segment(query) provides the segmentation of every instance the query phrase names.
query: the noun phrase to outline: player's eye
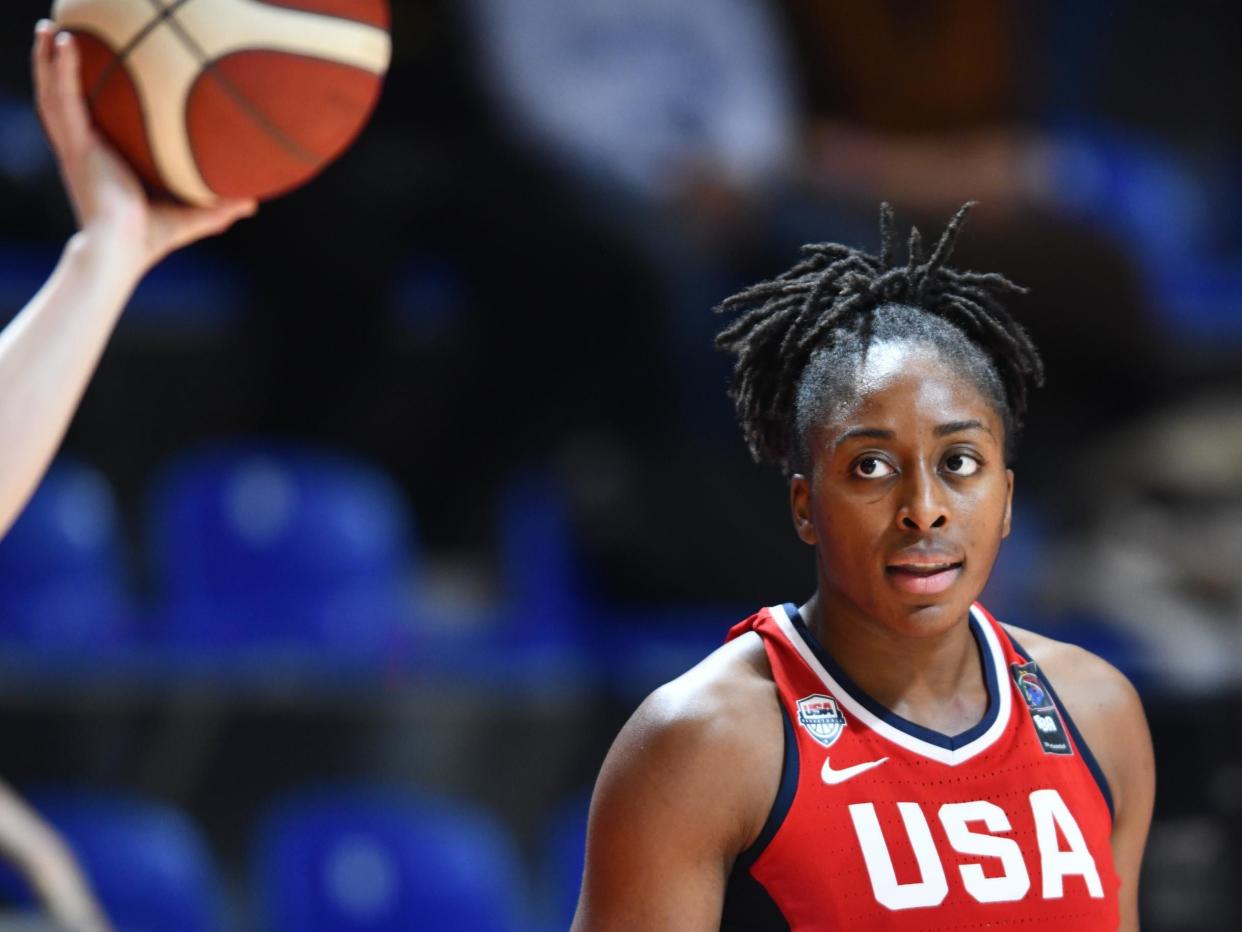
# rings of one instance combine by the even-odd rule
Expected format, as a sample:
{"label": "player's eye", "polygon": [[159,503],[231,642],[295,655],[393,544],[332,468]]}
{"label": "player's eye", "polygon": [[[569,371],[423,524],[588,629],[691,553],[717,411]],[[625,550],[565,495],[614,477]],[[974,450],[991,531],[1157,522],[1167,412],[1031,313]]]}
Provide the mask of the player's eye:
{"label": "player's eye", "polygon": [[979,469],[981,465],[980,461],[973,456],[963,453],[954,453],[945,458],[944,465],[947,471],[952,475],[962,477],[974,475]]}
{"label": "player's eye", "polygon": [[873,456],[866,456],[857,461],[852,470],[853,475],[868,479],[883,478],[894,474],[895,470],[881,458]]}

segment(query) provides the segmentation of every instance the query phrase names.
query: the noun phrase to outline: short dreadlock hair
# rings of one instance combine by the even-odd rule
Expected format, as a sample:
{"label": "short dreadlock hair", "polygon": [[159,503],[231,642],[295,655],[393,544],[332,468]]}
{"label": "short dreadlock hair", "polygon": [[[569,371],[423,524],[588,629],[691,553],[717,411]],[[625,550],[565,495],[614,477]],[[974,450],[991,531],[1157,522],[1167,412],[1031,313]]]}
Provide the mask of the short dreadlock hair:
{"label": "short dreadlock hair", "polygon": [[776,464],[786,476],[809,468],[808,431],[829,404],[853,394],[855,373],[870,346],[893,341],[932,345],[975,382],[996,409],[1005,427],[1005,457],[1009,461],[1027,409],[1028,382],[1043,385],[1043,365],[1034,344],[1001,303],[1005,296],[1027,292],[1000,274],[955,270],[945,266],[972,201],[957,210],[928,258],[924,258],[919,230],[911,230],[906,265],[895,265],[894,213],[887,203],[880,210],[881,249],[877,256],[833,242],[802,246],[802,259],[788,271],[727,298],[715,311],[739,316],[716,336],[716,348],[736,355],[730,392],[749,448],[756,461]]}

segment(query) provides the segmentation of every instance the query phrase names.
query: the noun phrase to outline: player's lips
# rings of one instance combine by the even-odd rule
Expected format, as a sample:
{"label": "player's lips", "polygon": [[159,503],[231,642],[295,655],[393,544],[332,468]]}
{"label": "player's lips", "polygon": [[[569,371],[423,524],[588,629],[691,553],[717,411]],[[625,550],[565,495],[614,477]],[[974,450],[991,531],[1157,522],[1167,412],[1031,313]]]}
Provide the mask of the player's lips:
{"label": "player's lips", "polygon": [[904,551],[886,566],[886,575],[898,589],[913,594],[936,594],[947,590],[961,574],[964,561],[951,552],[933,549]]}

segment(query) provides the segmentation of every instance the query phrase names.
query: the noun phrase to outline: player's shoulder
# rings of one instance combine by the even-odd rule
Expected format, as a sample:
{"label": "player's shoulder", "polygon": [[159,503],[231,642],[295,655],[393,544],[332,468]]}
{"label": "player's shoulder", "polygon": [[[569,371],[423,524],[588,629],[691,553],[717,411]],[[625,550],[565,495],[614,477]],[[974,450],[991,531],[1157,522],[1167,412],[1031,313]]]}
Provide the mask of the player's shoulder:
{"label": "player's shoulder", "polygon": [[1111,719],[1142,713],[1138,694],[1131,682],[1120,670],[1099,656],[1079,646],[1005,623],[1005,628],[1038,665],[1066,704],[1076,707],[1070,714]]}
{"label": "player's shoulder", "polygon": [[1146,789],[1132,785],[1138,780],[1149,782],[1151,774],[1151,740],[1140,696],[1128,678],[1113,665],[1084,648],[1006,624],[1006,628],[1040,667],[1104,771],[1118,808],[1130,796],[1145,797]]}
{"label": "player's shoulder", "polygon": [[777,791],[784,752],[784,735],[779,702],[760,637],[750,631],[725,644],[687,672],[652,692],[623,727],[607,757],[597,788],[595,806],[609,813],[614,804],[622,805],[629,818],[658,820],[668,832],[690,833],[728,858],[745,849],[758,836]]}
{"label": "player's shoulder", "polygon": [[650,734],[675,739],[675,747],[689,740],[699,752],[714,751],[726,755],[755,740],[755,733],[774,729],[778,735],[781,730],[777,693],[760,635],[748,632],[724,644],[686,672],[652,692],[640,706],[631,722]]}

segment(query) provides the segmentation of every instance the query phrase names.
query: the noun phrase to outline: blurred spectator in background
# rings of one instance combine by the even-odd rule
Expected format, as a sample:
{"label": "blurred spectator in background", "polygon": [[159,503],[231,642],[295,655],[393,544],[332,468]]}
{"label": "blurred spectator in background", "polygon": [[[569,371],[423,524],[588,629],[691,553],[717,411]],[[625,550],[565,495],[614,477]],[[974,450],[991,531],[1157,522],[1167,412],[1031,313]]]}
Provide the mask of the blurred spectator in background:
{"label": "blurred spectator in background", "polygon": [[1088,611],[1117,625],[1143,646],[1150,672],[1162,686],[1199,695],[1242,686],[1242,425],[1242,396],[1231,394],[1188,401],[1128,430],[1101,441],[1081,463],[1072,492],[1090,518],[1082,544],[1063,550],[1056,563],[1061,610]]}
{"label": "blurred spectator in background", "polygon": [[[922,4],[885,0],[860,5],[832,0],[640,0],[471,0],[478,70],[511,135],[558,165],[577,198],[584,227],[609,227],[654,281],[657,310],[650,318],[653,370],[660,362],[676,402],[651,412],[689,452],[676,467],[665,449],[649,448],[670,474],[721,470],[719,451],[735,448],[736,436],[725,394],[727,363],[712,348],[715,304],[727,294],[786,265],[801,243],[829,240],[869,242],[879,201],[891,201],[903,220],[936,225],[965,200],[981,201],[970,222],[984,230],[968,238],[956,260],[964,267],[1000,269],[1032,293],[1014,302],[1014,314],[1031,332],[1047,363],[1048,387],[1035,398],[1020,456],[1020,497],[1059,487],[1070,450],[1116,419],[1143,411],[1161,393],[1161,362],[1138,270],[1114,234],[1082,219],[1065,197],[1065,145],[1036,123],[1040,89],[1024,79],[1037,53],[1026,40],[1032,14],[1013,3],[969,0]],[[629,589],[668,592],[655,576],[697,579],[699,593],[724,585],[729,557],[708,546],[693,556],[672,557],[644,530],[653,523],[696,529],[698,539],[729,539],[729,527],[710,534],[724,500],[670,501],[658,491],[676,484],[648,476],[616,482],[618,506],[586,518],[587,531],[618,561],[659,569],[628,575]],[[612,470],[647,453],[614,447],[579,466],[580,473]],[[1048,496],[1048,524],[1073,523],[1077,517]],[[635,501],[659,501],[644,520],[632,520]],[[744,478],[734,477],[726,500],[734,510]]]}
{"label": "blurred spectator in background", "polygon": [[617,230],[654,279],[661,310],[653,337],[683,406],[675,411],[699,426],[732,429],[732,419],[721,392],[728,368],[713,354],[711,306],[756,272],[754,257],[766,244],[764,218],[776,193],[788,180],[798,155],[798,108],[779,20],[762,0],[471,0],[480,70],[510,132],[560,167],[590,224]]}
{"label": "blurred spectator in background", "polygon": [[881,195],[908,209],[936,212],[952,209],[966,199],[979,199],[982,211],[995,213],[1025,206],[1028,193],[1038,193],[1029,144],[1032,134],[1021,129],[1027,115],[1018,80],[1025,60],[1017,38],[1016,5],[992,0],[949,0],[931,5],[885,0],[864,4],[817,0],[781,0],[794,38],[808,114],[808,157],[815,182],[841,194],[869,199]]}
{"label": "blurred spectator in background", "polygon": [[712,236],[721,234],[712,221],[724,219],[786,172],[794,156],[795,110],[785,58],[784,40],[767,5],[758,0],[472,0],[485,71],[515,130],[548,150],[552,158],[597,184],[611,186],[648,203],[678,210],[680,219]]}
{"label": "blurred spectator in background", "polygon": [[[725,204],[753,196],[786,172],[794,155],[795,109],[782,36],[766,4],[755,0],[472,0],[485,74],[493,83],[496,97],[508,107],[512,127],[550,149],[553,157],[601,184],[614,185],[650,203],[690,209],[694,203],[716,216]],[[692,225],[702,219],[688,212],[683,217]]]}
{"label": "blurred spectator in background", "polygon": [[807,162],[810,185],[834,199],[872,204],[884,199],[927,219],[937,219],[967,199],[981,202],[971,221],[987,231],[968,237],[956,260],[966,267],[999,268],[1032,293],[1014,302],[1015,314],[1039,345],[1047,366],[1047,389],[1036,396],[1021,453],[1019,489],[1058,487],[1067,448],[1097,430],[1099,424],[1145,408],[1160,392],[1160,362],[1136,267],[1115,238],[1081,221],[1066,205],[1061,141],[1034,121],[1041,107],[1038,15],[1016,3],[987,0],[948,0],[930,5],[888,0],[862,4],[826,0],[781,0],[795,44],[807,114]]}
{"label": "blurred spectator in background", "polygon": [[876,205],[885,199],[918,222],[937,222],[966,199],[982,202],[971,222],[987,228],[958,259],[965,266],[1001,268],[1033,292],[1015,311],[1047,356],[1050,389],[1033,406],[1027,475],[1055,486],[1064,455],[1051,444],[1074,442],[1100,422],[1143,407],[1159,390],[1158,355],[1134,266],[1113,237],[1087,226],[1064,207],[1062,144],[1033,123],[1039,93],[1022,79],[1033,53],[1024,42],[1029,26],[1017,4],[970,0],[922,4],[885,0],[861,5],[831,0],[628,2],[620,0],[474,0],[483,71],[516,132],[554,155],[592,194],[587,206],[596,223],[623,223],[663,286],[677,388],[700,431],[725,409],[720,399],[724,364],[711,358],[711,307],[729,290],[768,272],[805,241],[870,237]]}
{"label": "blurred spectator in background", "polygon": [[[740,527],[771,519],[766,498],[738,493],[738,487],[760,482],[746,464],[726,394],[730,363],[712,347],[718,323],[710,309],[726,295],[786,265],[802,234],[779,236],[789,205],[803,206],[788,194],[801,158],[800,105],[779,13],[763,0],[471,0],[465,22],[477,72],[502,134],[555,172],[547,202],[564,204],[579,230],[607,248],[606,274],[573,296],[575,319],[587,318],[592,333],[607,333],[612,319],[633,335],[627,345],[608,339],[606,357],[626,359],[617,390],[642,426],[618,428],[597,414],[587,430],[565,433],[544,452],[559,448],[576,525],[605,594],[653,605],[665,600],[745,600],[740,584],[758,560],[794,575],[783,551],[755,557],[727,547]],[[552,244],[560,253],[559,279],[583,266],[572,246]],[[596,368],[590,380],[567,394],[600,393],[609,376]],[[708,476],[695,495],[686,495],[683,476]],[[874,204],[867,210],[866,230],[874,231]],[[689,534],[702,545],[685,546]]]}

